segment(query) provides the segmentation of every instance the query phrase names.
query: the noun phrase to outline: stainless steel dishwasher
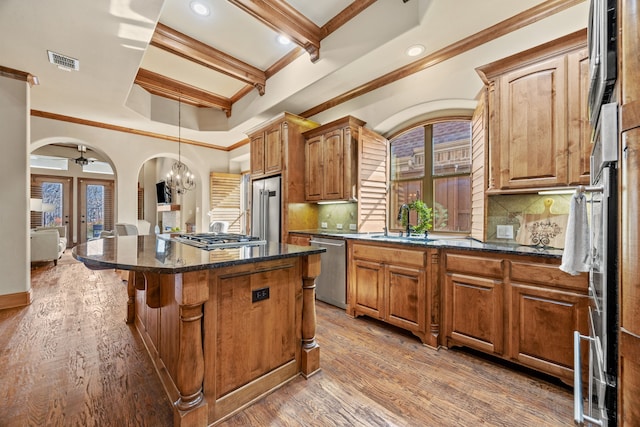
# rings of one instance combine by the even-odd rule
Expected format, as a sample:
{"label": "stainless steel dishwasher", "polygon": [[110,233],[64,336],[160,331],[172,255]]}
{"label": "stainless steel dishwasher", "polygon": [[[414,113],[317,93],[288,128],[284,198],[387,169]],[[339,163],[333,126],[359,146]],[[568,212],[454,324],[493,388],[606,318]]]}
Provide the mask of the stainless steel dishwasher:
{"label": "stainless steel dishwasher", "polygon": [[314,237],[310,240],[310,244],[321,247],[326,248],[326,252],[321,255],[321,273],[316,279],[316,299],[333,305],[342,308],[346,308],[346,242],[342,239],[335,239]]}

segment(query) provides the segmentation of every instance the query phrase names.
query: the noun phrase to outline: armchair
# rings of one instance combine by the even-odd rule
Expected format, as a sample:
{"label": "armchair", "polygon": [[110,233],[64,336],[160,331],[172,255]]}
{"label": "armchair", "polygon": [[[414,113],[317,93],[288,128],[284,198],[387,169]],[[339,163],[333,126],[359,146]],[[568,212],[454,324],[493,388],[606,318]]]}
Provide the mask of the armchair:
{"label": "armchair", "polygon": [[55,266],[67,247],[66,227],[38,227],[30,232],[30,262],[47,261],[53,261]]}

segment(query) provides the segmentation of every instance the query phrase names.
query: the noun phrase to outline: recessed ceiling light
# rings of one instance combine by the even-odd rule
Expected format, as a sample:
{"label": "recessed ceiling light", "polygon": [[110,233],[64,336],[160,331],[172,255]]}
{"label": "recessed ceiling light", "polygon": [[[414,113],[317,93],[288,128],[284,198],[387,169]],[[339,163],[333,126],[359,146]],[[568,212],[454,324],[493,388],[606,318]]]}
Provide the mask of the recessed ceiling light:
{"label": "recessed ceiling light", "polygon": [[420,55],[425,51],[425,47],[422,45],[414,45],[410,47],[406,50],[406,54],[409,56],[414,57]]}
{"label": "recessed ceiling light", "polygon": [[287,45],[291,43],[291,40],[287,37],[283,35],[279,35],[277,38],[278,42],[283,45]]}
{"label": "recessed ceiling light", "polygon": [[202,16],[207,16],[210,14],[210,10],[208,6],[198,1],[193,1],[190,3],[190,7],[197,15]]}

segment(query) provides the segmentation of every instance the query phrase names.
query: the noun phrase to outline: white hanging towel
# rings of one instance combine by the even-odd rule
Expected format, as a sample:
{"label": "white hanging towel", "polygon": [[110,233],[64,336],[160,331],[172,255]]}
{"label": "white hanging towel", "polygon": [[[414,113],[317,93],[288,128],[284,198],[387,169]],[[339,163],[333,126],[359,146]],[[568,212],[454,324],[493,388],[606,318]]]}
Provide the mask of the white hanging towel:
{"label": "white hanging towel", "polygon": [[569,216],[566,230],[564,251],[562,258],[562,262],[559,268],[563,271],[572,275],[577,275],[583,272],[588,272],[590,267],[589,226],[587,216],[587,199],[582,192],[576,192],[572,197],[570,204]]}

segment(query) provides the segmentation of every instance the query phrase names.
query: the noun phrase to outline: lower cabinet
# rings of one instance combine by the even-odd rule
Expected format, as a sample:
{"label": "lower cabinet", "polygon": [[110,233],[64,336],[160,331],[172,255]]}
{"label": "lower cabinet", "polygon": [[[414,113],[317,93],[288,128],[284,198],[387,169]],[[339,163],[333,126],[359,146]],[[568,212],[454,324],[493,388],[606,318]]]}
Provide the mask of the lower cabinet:
{"label": "lower cabinet", "polygon": [[513,323],[511,338],[511,357],[520,363],[570,381],[573,381],[573,330],[579,330],[587,334],[588,300],[584,295],[556,290],[518,284],[512,284],[511,308]]}
{"label": "lower cabinet", "polygon": [[505,284],[500,280],[456,274],[447,275],[445,289],[450,295],[450,303],[446,311],[447,323],[451,326],[448,335],[452,341],[490,353],[499,355],[503,353],[504,334],[503,297]]}
{"label": "lower cabinet", "polygon": [[573,331],[577,330],[586,335],[588,331],[588,279],[586,273],[573,277],[558,269],[560,260],[510,255],[447,251],[445,256],[444,293],[444,324],[445,346],[467,346],[520,364],[557,377],[571,385],[573,381]]}
{"label": "lower cabinet", "polygon": [[379,319],[412,332],[425,344],[434,347],[438,347],[439,313],[438,259],[438,251],[431,249],[407,249],[406,246],[369,244],[349,241],[348,246],[349,255],[347,313],[352,316],[364,315]]}
{"label": "lower cabinet", "polygon": [[289,233],[288,240],[288,244],[298,245],[301,246],[310,246],[310,236],[306,234],[303,234]]}

